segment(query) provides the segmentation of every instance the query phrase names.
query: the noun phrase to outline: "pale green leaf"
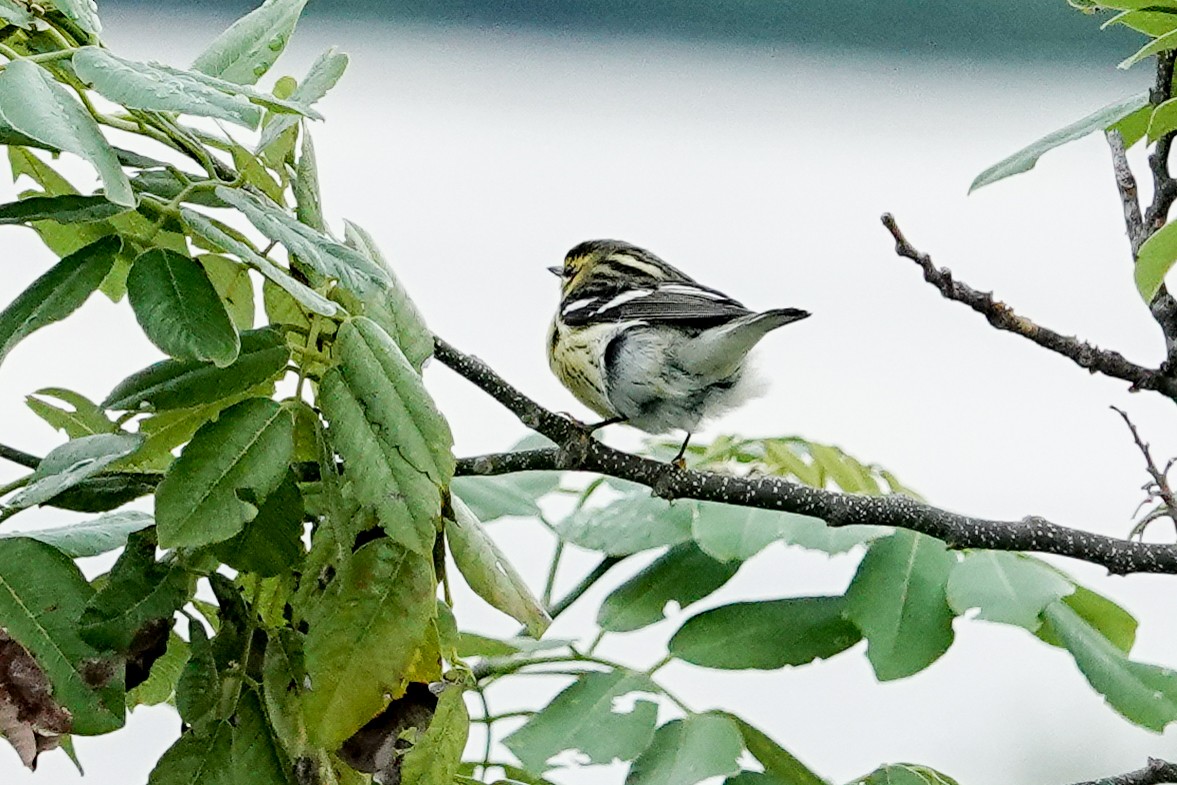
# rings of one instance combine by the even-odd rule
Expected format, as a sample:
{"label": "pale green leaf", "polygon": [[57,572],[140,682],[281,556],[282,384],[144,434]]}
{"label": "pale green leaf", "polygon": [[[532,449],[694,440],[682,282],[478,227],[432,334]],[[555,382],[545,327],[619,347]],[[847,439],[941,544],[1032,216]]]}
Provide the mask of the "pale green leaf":
{"label": "pale green leaf", "polygon": [[1152,40],[1132,55],[1121,62],[1118,67],[1122,69],[1126,69],[1146,58],[1159,53],[1177,48],[1177,31],[1172,31]]}
{"label": "pale green leaf", "polygon": [[32,539],[52,546],[71,558],[89,557],[112,551],[124,546],[129,535],[151,526],[154,521],[151,515],[135,511],[122,511],[101,516],[95,519],[49,529],[32,530],[0,533],[0,539],[9,539],[17,537]]}
{"label": "pale green leaf", "polygon": [[895,534],[872,543],[847,591],[846,615],[856,624],[868,641],[867,655],[878,678],[883,681],[909,676],[927,667],[947,650],[953,639],[953,613],[946,600],[946,584],[956,559],[943,542],[927,536],[899,529]]}
{"label": "pale green leaf", "polygon": [[34,18],[25,5],[14,0],[0,0],[0,19],[4,22],[26,30],[31,28],[34,22]]}
{"label": "pale green leaf", "polygon": [[446,538],[455,563],[472,590],[492,606],[525,625],[532,636],[538,639],[551,623],[551,619],[521,577],[487,533],[480,522],[460,498],[454,495],[451,499],[455,518],[445,523]]}
{"label": "pale green leaf", "polygon": [[[342,76],[348,64],[348,56],[332,47],[321,54],[312,64],[303,80],[299,82],[288,97],[292,100],[311,105],[323,98]],[[260,152],[268,147],[284,132],[298,122],[296,118],[286,115],[275,115],[265,126],[255,149]]]}
{"label": "pale green leaf", "polygon": [[891,528],[875,526],[857,526],[831,527],[819,519],[791,513],[707,502],[698,504],[698,513],[692,523],[692,537],[704,551],[718,560],[747,560],[776,540],[810,549],[821,550],[832,555],[841,553],[891,533]]}
{"label": "pale green leaf", "polygon": [[18,342],[40,328],[65,318],[78,309],[99,286],[114,264],[115,258],[122,247],[122,240],[114,236],[101,238],[62,259],[48,271],[37,279],[0,313],[0,362]]}
{"label": "pale green leaf", "polygon": [[969,193],[1005,178],[1031,170],[1042,155],[1053,149],[1082,137],[1094,131],[1108,128],[1149,103],[1148,93],[1139,93],[1106,106],[1079,120],[1042,138],[987,169],[976,177],[969,188]]}
{"label": "pale green leaf", "polygon": [[463,499],[480,520],[485,523],[507,516],[535,517],[541,513],[537,501],[560,485],[560,474],[556,472],[528,471],[496,476],[471,476],[455,477],[451,484],[452,491]]}
{"label": "pale green leaf", "polygon": [[1055,601],[1043,611],[1048,624],[1074,658],[1077,665],[1092,686],[1105,697],[1110,706],[1132,722],[1158,732],[1177,719],[1177,673],[1169,669],[1132,661],[1062,601]]}
{"label": "pale green leaf", "polygon": [[728,669],[775,669],[791,665],[799,665],[830,657],[845,650],[859,641],[862,636],[857,627],[845,618],[846,606],[845,598],[840,596],[821,596],[737,603],[707,610],[691,618],[675,633],[668,645],[670,654],[700,666]]}
{"label": "pale green leaf", "polygon": [[1049,604],[1074,592],[1075,585],[1037,559],[1013,553],[994,551],[973,551],[953,567],[947,586],[947,601],[955,612],[962,615],[970,608],[979,608],[977,619],[1016,625],[1034,632],[1042,625],[1041,613]]}
{"label": "pale green leaf", "polygon": [[202,237],[218,249],[236,256],[284,290],[311,312],[326,316],[335,316],[340,310],[337,305],[296,279],[267,258],[260,255],[246,244],[230,235],[201,213],[182,206],[181,214],[192,231]]}
{"label": "pale green leaf", "polygon": [[901,763],[882,766],[864,777],[855,780],[849,785],[957,785],[956,780],[928,767],[912,764]]}
{"label": "pale green leaf", "polygon": [[745,748],[764,766],[764,776],[771,778],[762,785],[829,785],[826,781],[811,770],[767,735],[740,718],[729,713],[722,713],[735,723],[741,734]]}
{"label": "pale green leaf", "polygon": [[739,562],[726,563],[716,560],[702,551],[693,543],[684,543],[672,548],[609,594],[598,609],[597,622],[602,629],[616,632],[636,630],[663,620],[665,607],[672,602],[681,610],[714,592],[734,576],[740,566]]}
{"label": "pale green leaf", "polygon": [[341,326],[333,346],[337,365],[323,376],[318,402],[330,426],[328,434],[333,448],[341,455],[357,501],[374,509],[383,528],[394,539],[421,554],[431,553],[440,515],[440,494],[453,475],[452,435],[444,418],[437,409],[416,372],[390,337],[376,323],[359,316]]}
{"label": "pale green leaf", "polygon": [[192,67],[201,72],[240,84],[255,84],[278,59],[293,32],[307,0],[266,0],[262,5],[236,21],[213,41],[194,61]]}
{"label": "pale green leaf", "polygon": [[[109,419],[98,405],[78,393],[62,388],[44,388],[26,396],[26,403],[35,414],[54,428],[65,432],[70,439],[102,433],[113,433],[119,430],[117,425]],[[66,406],[58,406],[45,399],[55,399],[62,402]]]}
{"label": "pale green leaf", "polygon": [[[1074,592],[1060,600],[1109,641],[1115,647],[1125,654],[1130,652],[1134,644],[1138,623],[1130,613],[1112,601],[1082,586],[1075,586]],[[1053,630],[1051,626],[1044,623],[1037,632],[1037,636],[1049,644],[1063,647],[1064,643]]]}
{"label": "pale green leaf", "polygon": [[31,476],[31,481],[7,502],[6,506],[12,509],[20,509],[44,503],[98,473],[115,462],[132,454],[143,443],[143,437],[135,434],[119,433],[115,434],[99,434],[71,440],[49,452],[41,461]]}
{"label": "pale green leaf", "polygon": [[106,198],[119,205],[134,206],[136,201],[129,182],[114,151],[104,138],[98,124],[65,87],[52,79],[44,69],[26,60],[9,62],[0,75],[0,120],[10,127],[55,148],[79,155],[93,163],[104,185]]}
{"label": "pale green leaf", "polygon": [[[312,742],[333,749],[383,709],[390,696],[401,692],[403,679],[425,637],[436,608],[434,593],[436,584],[430,559],[403,547],[386,537],[364,544],[342,564],[309,617],[305,651],[305,665],[310,687],[304,694],[303,706]],[[356,656],[365,651],[379,656]]]}
{"label": "pale green leaf", "polygon": [[253,282],[249,274],[249,267],[227,257],[215,254],[204,254],[197,258],[221,300],[234,326],[240,330],[248,330],[253,328],[255,319],[255,302]]}
{"label": "pale green leaf", "polygon": [[561,537],[578,546],[616,556],[622,556],[662,546],[675,545],[690,540],[692,523],[697,513],[697,503],[689,500],[679,500],[671,503],[651,495],[647,488],[620,498],[601,508],[583,508],[565,519],[558,527]]}
{"label": "pale green leaf", "polygon": [[1138,291],[1146,303],[1150,303],[1161,287],[1165,277],[1177,259],[1177,223],[1167,223],[1148,238],[1138,252],[1134,272],[1135,281]]}
{"label": "pale green leaf", "polygon": [[743,748],[742,738],[738,727],[729,717],[717,713],[692,715],[667,723],[658,729],[651,744],[633,764],[625,781],[625,785],[692,785],[710,777],[731,775],[739,771],[738,758]]}
{"label": "pale green leaf", "polygon": [[256,129],[261,119],[262,111],[239,93],[229,94],[206,84],[192,74],[151,63],[136,62],[117,57],[105,49],[85,46],[73,55],[73,64],[78,77],[107,99],[127,107],[217,118],[236,123],[250,129]]}
{"label": "pale green leaf", "polygon": [[311,134],[304,129],[301,140],[301,147],[293,182],[293,190],[296,206],[296,217],[299,222],[319,231],[324,231],[326,227],[322,213],[317,164]]}
{"label": "pale green leaf", "polygon": [[648,699],[636,699],[628,712],[616,709],[616,701],[634,693],[657,694],[657,688],[645,674],[619,669],[606,672],[589,672],[582,675],[519,728],[504,739],[503,743],[521,762],[524,768],[535,774],[542,774],[548,767],[548,760],[565,750],[575,749],[587,756],[590,763],[605,764],[618,760],[633,760],[645,750],[653,738],[657,715],[657,704]]}
{"label": "pale green leaf", "polygon": [[238,357],[240,341],[237,331],[203,267],[189,257],[168,249],[154,248],[137,257],[127,279],[128,296],[137,319],[147,337],[161,350],[179,360],[209,361],[221,369],[229,365]]}
{"label": "pale green leaf", "polygon": [[449,684],[439,697],[437,706],[428,727],[419,736],[405,755],[400,770],[400,785],[433,785],[453,782],[467,739],[470,721],[460,685]]}
{"label": "pale green leaf", "polygon": [[201,427],[171,467],[156,491],[156,517],[161,547],[196,546],[222,541],[240,532],[246,523],[256,516],[260,502],[277,487],[288,470],[293,450],[293,421],[289,412],[270,399],[248,399],[221,413],[218,419]]}
{"label": "pale green leaf", "polygon": [[47,9],[55,9],[75,24],[84,32],[94,36],[101,32],[102,28],[99,19],[96,0],[45,0],[41,5]]}

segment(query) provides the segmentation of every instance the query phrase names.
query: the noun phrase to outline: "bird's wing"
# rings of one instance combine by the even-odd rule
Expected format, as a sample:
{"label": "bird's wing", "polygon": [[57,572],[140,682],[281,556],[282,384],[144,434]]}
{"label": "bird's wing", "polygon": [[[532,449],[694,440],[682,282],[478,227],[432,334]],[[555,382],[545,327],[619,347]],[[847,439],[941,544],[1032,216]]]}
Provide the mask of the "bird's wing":
{"label": "bird's wing", "polygon": [[719,292],[694,283],[665,283],[654,288],[639,288],[616,292],[605,292],[568,299],[561,307],[563,321],[571,326],[599,323],[644,320],[648,322],[666,322],[703,327],[714,326],[752,313],[737,301]]}

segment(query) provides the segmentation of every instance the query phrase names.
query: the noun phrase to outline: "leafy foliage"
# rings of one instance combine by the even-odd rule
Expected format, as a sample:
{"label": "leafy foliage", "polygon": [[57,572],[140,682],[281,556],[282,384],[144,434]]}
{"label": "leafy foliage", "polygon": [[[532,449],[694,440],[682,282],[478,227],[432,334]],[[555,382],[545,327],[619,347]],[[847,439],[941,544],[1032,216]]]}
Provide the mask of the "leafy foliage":
{"label": "leafy foliage", "polygon": [[[421,375],[434,338],[370,233],[345,221],[342,243],[327,224],[310,130],[317,103],[344,75],[348,56],[329,48],[302,77],[263,84],[296,27],[306,0],[268,0],[212,41],[189,68],[127,60],[104,46],[94,4],[78,0],[37,4],[0,0],[0,142],[7,147],[13,175],[38,185],[0,208],[0,224],[30,226],[59,260],[0,312],[0,360],[31,334],[74,313],[96,290],[130,307],[148,339],[166,356],[107,390],[38,389],[26,399],[32,411],[67,438],[28,475],[0,489],[0,523],[37,504],[107,514],[34,531],[0,532],[0,729],[30,765],[63,734],[101,734],[120,727],[130,706],[172,702],[185,728],[151,773],[154,785],[197,782],[244,770],[255,783],[394,781],[439,785],[485,780],[536,783],[573,755],[590,764],[628,763],[628,785],[691,785],[713,776],[733,785],[826,782],[771,737],[727,711],[692,711],[657,678],[661,666],[675,660],[701,668],[775,670],[837,655],[866,641],[866,655],[880,680],[912,677],[950,649],[958,616],[1015,625],[1070,653],[1080,673],[1124,718],[1158,731],[1177,718],[1177,684],[1169,670],[1129,659],[1137,625],[1131,615],[1043,562],[1021,554],[953,551],[936,539],[882,526],[830,526],[815,517],[686,500],[668,502],[628,483],[531,471],[502,477],[457,477],[451,430]],[[687,452],[694,468],[774,477],[851,494],[915,494],[890,473],[826,444],[793,436],[759,439],[723,437]],[[748,561],[785,546],[862,557],[845,594],[726,602],[715,597]],[[603,597],[594,642],[543,637],[562,604],[552,599],[564,552],[577,548],[602,554],[602,568],[645,553],[647,562]],[[1119,130],[1127,145],[1177,129],[1174,107],[1134,95],[1061,130],[982,174],[974,188],[1031,167],[1045,151],[1101,127]],[[510,517],[537,520],[555,540],[545,587],[531,587],[496,540],[493,522]],[[572,679],[547,705],[494,716],[486,686],[538,674]],[[669,643],[646,670],[599,655],[600,639],[665,624]],[[518,636],[490,637],[461,629],[466,609],[452,606],[456,580],[523,627]],[[1177,244],[1163,228],[1141,249],[1136,281],[1150,300],[1177,256]],[[1115,21],[1155,38],[1135,59],[1172,47],[1175,15],[1128,6]],[[925,767],[894,763],[855,782],[951,785],[953,780]],[[86,159],[103,189],[84,194],[51,164],[60,152]],[[167,162],[110,144],[111,129],[169,147]],[[111,572],[88,581],[74,561],[121,549]],[[472,721],[486,726],[489,746],[481,759],[462,761]],[[183,124],[188,116],[238,125],[249,142]],[[13,663],[34,674],[23,693],[11,676]],[[118,105],[115,115],[96,110],[93,95]],[[668,458],[678,446],[652,442],[650,452]],[[125,506],[151,495],[152,514]]]}

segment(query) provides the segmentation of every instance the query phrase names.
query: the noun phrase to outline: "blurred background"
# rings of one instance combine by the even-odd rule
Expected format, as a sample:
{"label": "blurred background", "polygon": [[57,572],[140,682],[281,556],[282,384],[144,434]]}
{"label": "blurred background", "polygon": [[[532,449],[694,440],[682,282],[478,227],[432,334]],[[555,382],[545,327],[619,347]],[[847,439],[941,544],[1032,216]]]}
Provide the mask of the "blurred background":
{"label": "blurred background", "polygon": [[[1020,518],[1031,513],[1110,535],[1126,535],[1146,478],[1140,454],[1110,404],[1126,408],[1161,459],[1177,454],[1177,422],[1170,402],[1088,374],[940,298],[911,262],[896,257],[878,216],[893,211],[912,242],[979,289],[991,289],[1026,316],[1149,364],[1162,360],[1161,336],[1137,296],[1106,144],[1097,135],[1047,155],[1034,172],[965,196],[975,174],[1025,144],[1149,83],[1149,65],[1119,72],[1114,65],[1135,50],[1138,37],[1088,19],[1061,0],[908,3],[735,0],[438,1],[314,0],[273,76],[302,74],[319,51],[336,44],[352,55],[351,68],[320,107],[328,121],[314,127],[326,214],[337,229],[346,216],[372,231],[434,330],[552,408],[587,415],[547,372],[542,339],[558,295],[546,268],[582,239],[613,236],[639,244],[754,307],[803,306],[815,317],[766,339],[758,360],[771,392],[717,423],[705,434],[798,435],[839,445],[863,461],[880,463],[938,505],[980,516]],[[729,707],[763,728],[820,774],[842,783],[887,761],[928,763],[968,785],[1067,783],[1139,768],[1148,756],[1177,757],[1177,732],[1158,736],[1121,720],[1087,685],[1069,657],[1017,629],[960,619],[955,646],[931,668],[909,679],[877,685],[860,646],[828,662],[768,673],[709,671],[675,663],[659,673],[693,708]],[[39,332],[9,355],[0,374],[0,441],[41,455],[62,439],[23,406],[27,392],[60,385],[100,400],[125,375],[158,358],[126,307],[96,296],[68,323]],[[140,708],[113,737],[77,740],[84,780],[61,753],[46,755],[34,776],[0,743],[0,782],[111,785],[141,782],[180,728],[174,711]],[[185,65],[250,2],[111,2],[102,3],[106,42],[121,56]],[[760,555],[698,609],[739,599],[840,592],[852,576],[858,554],[830,558],[777,545]],[[1109,578],[1091,566],[1055,561],[1141,619],[1135,659],[1177,665],[1173,577]],[[459,456],[505,448],[525,432],[503,409],[444,368],[433,366],[426,379],[454,427]],[[30,230],[3,227],[0,302],[8,302],[53,261]],[[540,586],[552,543],[528,521],[506,521],[492,530],[525,574]],[[676,622],[606,639],[601,651],[644,666],[654,661]],[[644,561],[635,558],[561,617],[552,636],[591,636],[596,602]],[[456,611],[465,628],[507,634],[516,626],[463,592]],[[502,710],[542,699],[561,685],[535,680],[502,693]],[[559,783],[620,783],[622,766],[554,773]],[[21,527],[63,524],[68,513],[46,509],[15,519]],[[560,587],[572,586],[595,557],[579,553],[561,573]],[[620,446],[639,447],[638,436],[621,427],[605,437]],[[1131,155],[1147,197],[1143,156]],[[0,464],[0,484],[17,476],[17,468]],[[23,187],[0,181],[5,202]]]}

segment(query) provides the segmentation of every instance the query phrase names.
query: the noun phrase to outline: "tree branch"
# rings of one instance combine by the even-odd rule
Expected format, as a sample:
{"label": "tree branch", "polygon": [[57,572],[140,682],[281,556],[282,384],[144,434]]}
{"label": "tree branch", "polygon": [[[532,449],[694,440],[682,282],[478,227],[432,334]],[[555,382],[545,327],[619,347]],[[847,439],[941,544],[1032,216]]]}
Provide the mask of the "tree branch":
{"label": "tree branch", "polygon": [[1138,195],[1137,183],[1129,165],[1122,136],[1119,131],[1111,130],[1104,133],[1111,152],[1117,190],[1121,198],[1125,223],[1132,253],[1133,261],[1137,257],[1140,247],[1146,238]]}
{"label": "tree branch", "polygon": [[[1175,132],[1170,132],[1158,139],[1148,160],[1153,177],[1153,199],[1144,216],[1140,244],[1167,223],[1170,209],[1177,197],[1177,181],[1171,176],[1169,162]],[[1177,369],[1177,301],[1163,284],[1149,305],[1151,314],[1162,330],[1166,343],[1166,357],[1165,370],[1169,372]],[[1174,67],[1177,51],[1170,50],[1156,55],[1156,76],[1154,85],[1150,93],[1150,103],[1155,107],[1172,98]],[[1134,262],[1140,245],[1133,245]]]}
{"label": "tree branch", "polygon": [[594,439],[573,421],[547,410],[510,385],[482,361],[462,353],[438,337],[435,341],[435,357],[495,398],[530,428],[553,440],[558,447],[514,453],[484,455],[458,461],[458,475],[495,475],[527,470],[587,471],[640,483],[665,499],[687,498],[803,514],[822,519],[832,526],[881,525],[907,529],[939,538],[952,547],[1048,553],[1102,565],[1112,573],[1177,573],[1177,545],[1153,544],[1114,538],[1070,528],[1033,516],[1017,521],[988,520],[952,513],[904,496],[860,496],[805,486],[776,477],[744,477],[714,472],[692,471],[614,449]]}
{"label": "tree branch", "polygon": [[1177,401],[1177,380],[1161,372],[1130,362],[1118,352],[1098,348],[1073,336],[1065,336],[1017,314],[1006,304],[994,299],[991,292],[982,292],[954,279],[947,268],[937,268],[928,254],[918,251],[904,236],[892,215],[884,214],[881,221],[896,241],[896,254],[916,262],[922,268],[925,280],[937,288],[945,298],[962,303],[984,316],[994,328],[1022,336],[1040,346],[1065,357],[1087,370],[1129,382],[1132,390],[1151,390]]}
{"label": "tree branch", "polygon": [[1074,784],[1078,785],[1158,785],[1162,783],[1177,783],[1177,764],[1170,763],[1156,758],[1150,758],[1146,766],[1140,769],[1123,774]]}
{"label": "tree branch", "polygon": [[1157,507],[1150,511],[1134,528],[1130,536],[1143,535],[1144,530],[1150,522],[1161,517],[1169,517],[1177,526],[1177,501],[1170,486],[1167,475],[1174,462],[1172,459],[1163,471],[1155,464],[1149,444],[1143,441],[1138,430],[1126,412],[1112,405],[1111,408],[1120,415],[1129,429],[1135,443],[1145,459],[1146,469],[1152,481],[1142,486],[1148,496],[1138,510],[1154,501],[1158,502]]}

